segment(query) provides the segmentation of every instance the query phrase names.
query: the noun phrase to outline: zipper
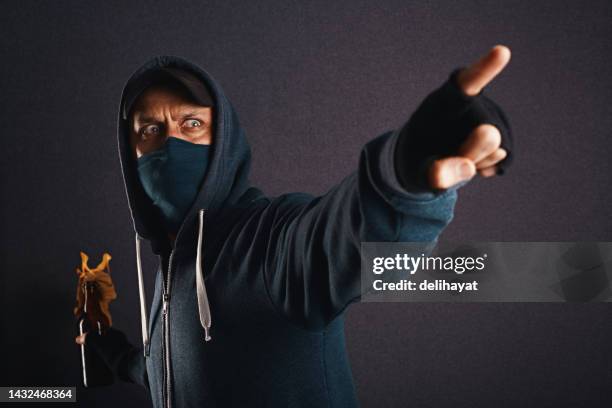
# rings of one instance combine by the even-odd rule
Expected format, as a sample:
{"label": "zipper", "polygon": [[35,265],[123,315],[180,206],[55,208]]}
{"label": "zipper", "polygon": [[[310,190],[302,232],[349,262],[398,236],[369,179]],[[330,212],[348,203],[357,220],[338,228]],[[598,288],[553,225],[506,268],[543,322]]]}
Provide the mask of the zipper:
{"label": "zipper", "polygon": [[162,353],[164,374],[163,377],[163,390],[164,406],[167,408],[171,408],[171,375],[170,358],[169,335],[169,327],[168,318],[169,310],[170,290],[172,267],[172,263],[174,252],[174,248],[171,252],[168,265],[168,270],[164,281],[162,279],[163,289],[162,320]]}
{"label": "zipper", "polygon": [[[174,249],[170,253],[168,265],[168,270],[165,279],[162,279],[163,302],[162,305],[162,342],[163,374],[163,383],[162,396],[164,400],[164,408],[172,408],[172,392],[170,347],[169,324],[169,307],[171,283]],[[209,329],[210,331],[210,312],[208,312],[208,320],[205,326],[206,341],[210,341]],[[205,214],[205,209],[200,210],[202,220]],[[198,262],[200,255],[200,251],[198,251]]]}

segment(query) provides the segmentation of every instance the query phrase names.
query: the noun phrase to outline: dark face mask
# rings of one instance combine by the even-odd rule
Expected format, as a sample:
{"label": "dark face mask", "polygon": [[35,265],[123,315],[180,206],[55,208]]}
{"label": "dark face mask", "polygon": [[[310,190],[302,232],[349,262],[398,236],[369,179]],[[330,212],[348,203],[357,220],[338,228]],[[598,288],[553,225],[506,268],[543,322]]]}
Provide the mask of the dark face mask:
{"label": "dark face mask", "polygon": [[203,145],[191,143],[174,137],[168,137],[162,148],[144,155],[137,159],[137,167],[140,180],[146,193],[151,199],[156,207],[161,211],[167,231],[173,233],[177,232],[195,199],[205,175],[209,160],[210,150],[210,145]]}

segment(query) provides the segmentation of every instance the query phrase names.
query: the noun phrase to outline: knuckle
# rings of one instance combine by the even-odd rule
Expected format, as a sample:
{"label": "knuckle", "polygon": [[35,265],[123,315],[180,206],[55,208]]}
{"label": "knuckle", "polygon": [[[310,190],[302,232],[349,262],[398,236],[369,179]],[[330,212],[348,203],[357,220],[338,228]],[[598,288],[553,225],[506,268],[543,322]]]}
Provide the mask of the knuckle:
{"label": "knuckle", "polygon": [[501,135],[499,131],[495,126],[488,124],[484,124],[479,126],[476,130],[476,138],[478,143],[484,148],[492,149],[496,149],[500,146],[501,142]]}
{"label": "knuckle", "polygon": [[507,154],[505,150],[503,149],[496,149],[491,155],[479,162],[477,168],[482,169],[490,167],[496,164],[501,161],[505,158]]}
{"label": "knuckle", "polygon": [[479,171],[480,175],[483,177],[488,178],[495,175],[495,169],[491,167],[487,167]]}

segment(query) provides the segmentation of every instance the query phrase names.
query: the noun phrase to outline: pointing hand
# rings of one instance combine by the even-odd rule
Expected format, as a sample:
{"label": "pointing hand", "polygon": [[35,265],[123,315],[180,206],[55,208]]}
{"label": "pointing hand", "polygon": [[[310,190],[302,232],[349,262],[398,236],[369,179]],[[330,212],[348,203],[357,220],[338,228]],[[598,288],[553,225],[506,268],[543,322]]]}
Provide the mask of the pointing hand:
{"label": "pointing hand", "polygon": [[423,190],[434,190],[447,189],[470,179],[478,173],[485,178],[500,173],[509,163],[511,142],[510,127],[506,117],[497,104],[482,93],[483,88],[489,84],[504,68],[510,60],[510,51],[507,47],[499,45],[494,47],[483,57],[468,67],[454,71],[449,80],[426,98],[401,131],[396,149],[396,172],[403,185]]}
{"label": "pointing hand", "polygon": [[[429,182],[432,188],[445,189],[465,180],[469,180],[477,171],[481,176],[488,177],[496,175],[496,164],[507,157],[507,151],[500,147],[502,138],[498,128],[490,124],[481,124],[473,130],[459,149],[456,156],[435,160],[432,164],[429,171]],[[510,60],[510,50],[504,46],[495,46],[486,55],[467,68],[461,70],[457,76],[457,85],[467,96],[475,96],[499,74]]]}

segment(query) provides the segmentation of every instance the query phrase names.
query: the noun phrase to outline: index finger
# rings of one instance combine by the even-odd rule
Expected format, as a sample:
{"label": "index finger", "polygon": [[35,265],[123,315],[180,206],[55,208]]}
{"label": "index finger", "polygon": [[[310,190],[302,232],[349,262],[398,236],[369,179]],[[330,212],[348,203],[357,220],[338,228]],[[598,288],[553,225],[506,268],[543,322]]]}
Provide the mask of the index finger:
{"label": "index finger", "polygon": [[508,47],[501,45],[497,45],[490,50],[485,56],[460,72],[457,77],[457,84],[467,96],[472,96],[476,95],[502,71],[509,61],[511,54]]}

